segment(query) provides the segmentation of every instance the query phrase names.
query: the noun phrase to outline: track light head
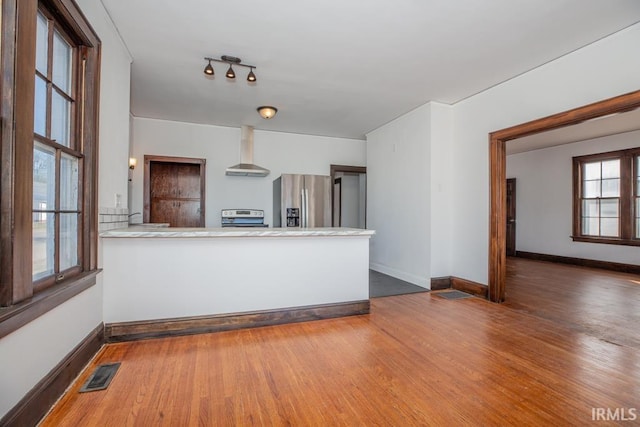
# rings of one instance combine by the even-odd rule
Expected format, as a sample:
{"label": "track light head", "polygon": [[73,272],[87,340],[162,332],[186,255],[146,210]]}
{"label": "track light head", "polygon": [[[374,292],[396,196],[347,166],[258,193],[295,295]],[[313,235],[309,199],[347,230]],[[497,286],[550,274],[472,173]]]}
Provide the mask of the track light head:
{"label": "track light head", "polygon": [[211,64],[211,60],[207,60],[209,61],[207,66],[205,67],[204,72],[205,75],[210,75],[210,76],[214,75],[214,70]]}
{"label": "track light head", "polygon": [[235,79],[235,73],[232,67],[232,65],[231,64],[225,75],[227,78],[231,79]]}
{"label": "track light head", "polygon": [[247,81],[250,82],[255,82],[257,80],[256,76],[253,72],[253,67],[251,67],[250,71],[247,77]]}

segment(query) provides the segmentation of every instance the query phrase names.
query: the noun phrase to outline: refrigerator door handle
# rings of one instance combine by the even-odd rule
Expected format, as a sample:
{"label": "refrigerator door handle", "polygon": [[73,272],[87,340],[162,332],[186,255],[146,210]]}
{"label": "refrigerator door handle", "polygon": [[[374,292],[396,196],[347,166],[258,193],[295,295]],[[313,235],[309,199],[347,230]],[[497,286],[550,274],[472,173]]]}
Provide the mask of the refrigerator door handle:
{"label": "refrigerator door handle", "polygon": [[305,192],[304,188],[302,189],[301,190],[301,194],[300,215],[300,227],[305,227],[305,206],[306,208],[305,201]]}
{"label": "refrigerator door handle", "polygon": [[309,225],[309,200],[308,191],[309,190],[305,189],[305,208],[304,212],[305,218],[305,227],[308,227]]}
{"label": "refrigerator door handle", "polygon": [[306,191],[303,187],[302,191],[302,195],[301,216],[301,226],[302,228],[306,227],[306,207],[307,209],[306,200]]}

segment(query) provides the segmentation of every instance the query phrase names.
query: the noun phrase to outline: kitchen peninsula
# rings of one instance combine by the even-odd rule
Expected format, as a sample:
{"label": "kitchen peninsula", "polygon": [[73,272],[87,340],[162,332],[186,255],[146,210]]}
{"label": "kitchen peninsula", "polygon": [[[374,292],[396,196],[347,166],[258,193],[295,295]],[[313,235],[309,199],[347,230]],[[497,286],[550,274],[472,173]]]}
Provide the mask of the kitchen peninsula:
{"label": "kitchen peninsula", "polygon": [[344,228],[162,228],[135,226],[101,233],[103,267],[104,313],[107,339],[112,341],[178,334],[203,332],[367,313],[369,309],[369,240],[375,231]]}

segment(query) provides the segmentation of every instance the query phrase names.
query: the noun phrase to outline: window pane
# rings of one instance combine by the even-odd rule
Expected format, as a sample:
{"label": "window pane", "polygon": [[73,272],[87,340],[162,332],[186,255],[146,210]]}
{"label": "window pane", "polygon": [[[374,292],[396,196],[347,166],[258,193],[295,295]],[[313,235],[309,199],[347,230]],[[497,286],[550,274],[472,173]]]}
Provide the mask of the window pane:
{"label": "window pane", "polygon": [[53,42],[53,71],[52,80],[54,84],[67,94],[70,95],[71,69],[72,52],[71,47],[60,35],[57,31],[54,31]]}
{"label": "window pane", "polygon": [[74,213],[75,214],[60,214],[60,271],[62,271],[78,264],[77,254],[78,232],[78,214]]}
{"label": "window pane", "polygon": [[61,157],[60,172],[60,210],[78,210],[78,190],[79,186],[78,175],[78,159],[72,156],[63,153]]}
{"label": "window pane", "polygon": [[583,181],[583,198],[593,198],[601,196],[600,192],[601,180],[595,181]]}
{"label": "window pane", "polygon": [[33,210],[55,210],[55,150],[36,142],[34,146],[33,171]]}
{"label": "window pane", "polygon": [[602,179],[615,178],[620,178],[620,159],[616,159],[602,162]]}
{"label": "window pane", "polygon": [[601,212],[600,214],[602,217],[617,218],[619,217],[619,203],[617,199],[613,200],[600,200],[601,208]]}
{"label": "window pane", "polygon": [[41,73],[46,76],[47,74],[47,61],[48,31],[48,23],[46,18],[39,12],[37,17],[36,50],[36,69]]}
{"label": "window pane", "polygon": [[55,244],[54,240],[55,232],[55,214],[51,213],[33,213],[33,244],[32,251],[33,255],[32,268],[32,273],[33,281],[54,273],[54,264]]}
{"label": "window pane", "polygon": [[599,205],[598,200],[583,200],[583,208],[582,215],[585,217],[598,217],[599,215]]}
{"label": "window pane", "polygon": [[601,162],[596,162],[594,163],[585,163],[583,170],[584,175],[583,180],[599,180],[601,177]]}
{"label": "window pane", "polygon": [[54,90],[52,98],[51,129],[51,139],[62,145],[69,147],[70,109],[70,102]]}
{"label": "window pane", "polygon": [[599,218],[582,218],[582,234],[586,235],[599,236]]}
{"label": "window pane", "polygon": [[34,132],[42,136],[46,136],[46,119],[47,97],[47,88],[46,81],[36,75],[35,80],[34,121]]}
{"label": "window pane", "polygon": [[603,179],[602,182],[602,197],[619,197],[620,193],[619,186],[620,188],[620,179]]}
{"label": "window pane", "polygon": [[619,223],[618,218],[601,218],[601,236],[619,237],[618,224]]}

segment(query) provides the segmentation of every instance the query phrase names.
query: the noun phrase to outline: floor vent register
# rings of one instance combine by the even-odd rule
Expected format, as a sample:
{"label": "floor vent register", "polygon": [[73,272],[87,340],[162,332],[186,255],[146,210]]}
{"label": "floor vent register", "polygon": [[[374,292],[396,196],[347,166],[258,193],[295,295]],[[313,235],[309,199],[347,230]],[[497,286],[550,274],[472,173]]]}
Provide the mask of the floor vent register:
{"label": "floor vent register", "polygon": [[434,295],[436,295],[442,298],[453,300],[454,300],[473,297],[473,295],[468,293],[457,290],[450,290],[452,291],[447,291],[434,293]]}
{"label": "floor vent register", "polygon": [[106,389],[115,375],[121,363],[117,361],[117,363],[104,364],[97,367],[91,376],[87,380],[80,390],[79,392],[86,392],[102,390]]}

